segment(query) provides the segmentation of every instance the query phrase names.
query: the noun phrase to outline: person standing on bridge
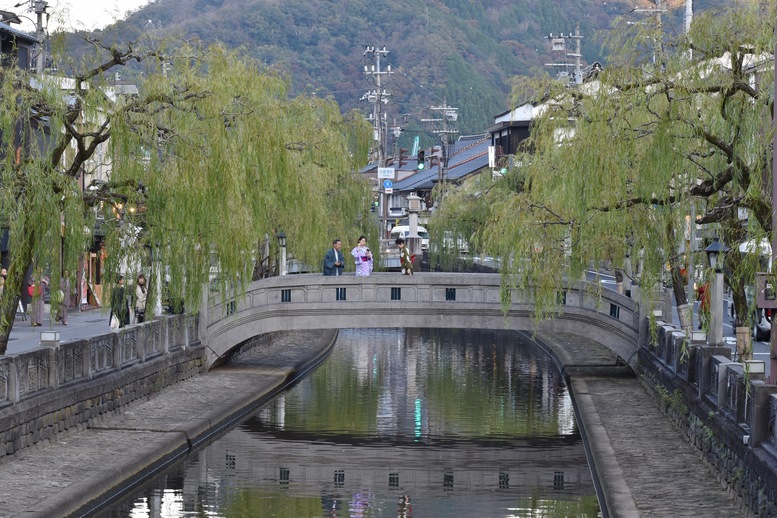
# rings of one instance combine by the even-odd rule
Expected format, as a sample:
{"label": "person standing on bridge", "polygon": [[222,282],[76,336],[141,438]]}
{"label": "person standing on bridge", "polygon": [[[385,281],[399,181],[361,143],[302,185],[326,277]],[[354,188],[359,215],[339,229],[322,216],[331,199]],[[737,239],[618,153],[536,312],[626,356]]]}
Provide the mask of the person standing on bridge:
{"label": "person standing on bridge", "polygon": [[341,276],[344,268],[344,256],[340,249],[342,245],[340,239],[334,239],[333,241],[332,248],[327,251],[324,259],[323,270],[323,276]]}
{"label": "person standing on bridge", "polygon": [[356,266],[355,274],[358,276],[369,276],[373,269],[373,257],[369,249],[366,245],[366,237],[362,235],[359,238],[357,246],[352,249],[351,254],[354,258]]}
{"label": "person standing on bridge", "polygon": [[404,238],[397,238],[395,244],[399,247],[400,253],[400,263],[401,271],[403,275],[413,275],[413,265],[411,256],[405,244]]}

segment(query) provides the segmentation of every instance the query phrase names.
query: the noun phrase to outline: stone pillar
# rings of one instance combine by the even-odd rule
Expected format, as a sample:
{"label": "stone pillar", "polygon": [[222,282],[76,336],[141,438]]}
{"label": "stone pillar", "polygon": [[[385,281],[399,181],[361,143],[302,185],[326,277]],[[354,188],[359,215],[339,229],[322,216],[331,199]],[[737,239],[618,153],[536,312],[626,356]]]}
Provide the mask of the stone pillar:
{"label": "stone pillar", "polygon": [[708,339],[709,345],[716,346],[723,344],[723,294],[724,290],[723,283],[723,272],[715,272],[710,288],[710,327]]}

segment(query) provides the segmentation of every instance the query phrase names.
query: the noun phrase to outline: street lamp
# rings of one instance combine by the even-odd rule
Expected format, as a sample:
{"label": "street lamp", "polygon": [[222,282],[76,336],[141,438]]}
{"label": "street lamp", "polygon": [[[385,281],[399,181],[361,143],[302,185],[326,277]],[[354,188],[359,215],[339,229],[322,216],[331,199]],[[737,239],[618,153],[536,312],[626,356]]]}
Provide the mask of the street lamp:
{"label": "street lamp", "polygon": [[705,250],[708,258],[709,266],[716,272],[722,272],[722,261],[720,257],[721,254],[727,252],[729,249],[719,241],[719,237],[715,237],[713,242]]}
{"label": "street lamp", "polygon": [[723,344],[723,270],[722,272],[723,261],[722,254],[726,253],[729,249],[718,240],[717,236],[712,243],[705,249],[708,259],[709,265],[714,271],[714,277],[710,287],[710,327],[708,339],[709,345],[717,346]]}
{"label": "street lamp", "polygon": [[286,261],[286,246],[287,244],[286,235],[282,229],[276,233],[276,237],[278,241],[280,248],[280,259],[279,272],[282,276],[287,274]]}

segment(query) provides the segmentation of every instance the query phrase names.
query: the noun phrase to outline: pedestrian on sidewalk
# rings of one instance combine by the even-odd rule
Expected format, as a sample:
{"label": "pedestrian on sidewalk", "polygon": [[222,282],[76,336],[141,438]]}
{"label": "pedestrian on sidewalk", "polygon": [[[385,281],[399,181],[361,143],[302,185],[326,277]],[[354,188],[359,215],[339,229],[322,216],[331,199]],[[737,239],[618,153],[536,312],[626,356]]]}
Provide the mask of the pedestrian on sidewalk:
{"label": "pedestrian on sidewalk", "polygon": [[30,280],[29,287],[29,293],[32,297],[31,320],[31,326],[41,326],[43,322],[45,310],[45,297],[48,291],[48,279],[40,273],[36,273]]}
{"label": "pedestrian on sidewalk", "polygon": [[710,313],[710,305],[709,282],[706,282],[697,288],[696,300],[700,301],[699,314],[699,329],[709,329]]}
{"label": "pedestrian on sidewalk", "polygon": [[148,288],[145,276],[142,273],[137,276],[135,292],[135,311],[136,323],[143,323],[145,319],[147,296],[147,290]]}
{"label": "pedestrian on sidewalk", "polygon": [[63,325],[67,325],[68,313],[68,309],[72,303],[70,278],[70,274],[69,270],[64,270],[60,282],[60,288],[57,297],[57,307],[56,318],[55,320]]}
{"label": "pedestrian on sidewalk", "polygon": [[117,282],[111,293],[111,315],[109,319],[109,324],[115,315],[117,319],[118,328],[122,328],[129,324],[129,307],[126,299],[124,281],[124,275],[118,275]]}

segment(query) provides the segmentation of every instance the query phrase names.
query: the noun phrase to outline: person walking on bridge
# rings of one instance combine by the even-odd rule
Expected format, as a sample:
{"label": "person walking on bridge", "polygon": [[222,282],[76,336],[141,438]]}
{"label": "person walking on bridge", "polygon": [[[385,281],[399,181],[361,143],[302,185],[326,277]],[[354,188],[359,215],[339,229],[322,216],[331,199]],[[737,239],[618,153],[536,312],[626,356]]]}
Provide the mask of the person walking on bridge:
{"label": "person walking on bridge", "polygon": [[356,266],[355,274],[358,276],[369,276],[373,269],[373,257],[370,250],[366,245],[366,237],[362,235],[359,237],[357,246],[352,249],[351,254],[354,258]]}
{"label": "person walking on bridge", "polygon": [[323,276],[341,276],[344,268],[344,256],[340,249],[341,249],[342,244],[340,239],[333,239],[332,248],[327,251],[324,259],[323,270]]}
{"label": "person walking on bridge", "polygon": [[412,258],[405,244],[404,238],[397,238],[395,244],[400,248],[400,263],[401,271],[403,275],[413,275],[413,267]]}

